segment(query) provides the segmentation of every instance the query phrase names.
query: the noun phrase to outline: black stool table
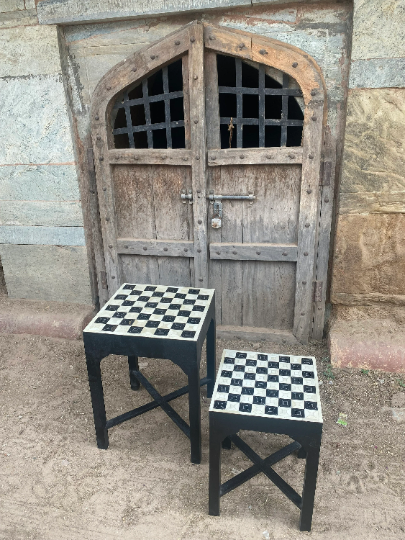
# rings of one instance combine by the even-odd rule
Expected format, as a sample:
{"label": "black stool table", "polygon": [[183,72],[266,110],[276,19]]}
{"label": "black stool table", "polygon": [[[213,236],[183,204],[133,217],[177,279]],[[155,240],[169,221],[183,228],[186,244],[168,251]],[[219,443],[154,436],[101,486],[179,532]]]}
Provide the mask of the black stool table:
{"label": "black stool table", "polygon": [[[301,510],[300,523],[300,531],[310,531],[312,518],[323,423],[315,358],[239,351],[225,350],[222,357],[209,413],[210,433],[209,515],[220,515],[220,497],[262,472]],[[237,434],[241,430],[247,430],[288,435],[295,441],[263,460]],[[272,469],[273,465],[295,451],[298,451],[298,457],[306,459],[306,465],[302,497]],[[221,447],[230,448],[232,442],[253,462],[252,466],[221,485]]]}
{"label": "black stool table", "polygon": [[[214,290],[185,287],[171,287],[159,285],[125,284],[121,286],[115,294],[83,331],[83,335],[96,434],[98,448],[107,449],[109,444],[108,429],[160,406],[191,441],[191,461],[198,464],[201,460],[201,423],[200,386],[207,384],[207,396],[212,396],[215,379],[215,356],[216,338]],[[111,354],[128,356],[131,388],[135,390],[139,389],[141,383],[152,397],[154,401],[107,421],[105,408],[100,364],[102,359]],[[138,357],[161,358],[168,359],[180,367],[188,378],[188,385],[162,397],[138,369]],[[169,404],[169,401],[187,393],[189,394],[189,426]],[[200,366],[202,345],[207,336],[207,377],[200,380]]]}

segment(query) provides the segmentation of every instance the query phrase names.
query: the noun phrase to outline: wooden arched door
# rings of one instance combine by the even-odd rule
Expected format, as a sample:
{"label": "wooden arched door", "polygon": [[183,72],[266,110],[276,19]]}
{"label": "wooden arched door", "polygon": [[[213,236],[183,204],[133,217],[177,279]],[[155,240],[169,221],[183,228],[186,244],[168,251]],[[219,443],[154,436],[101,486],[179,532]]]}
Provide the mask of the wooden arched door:
{"label": "wooden arched door", "polygon": [[291,332],[301,341],[307,341],[311,326],[314,267],[316,252],[320,167],[325,99],[321,74],[314,61],[296,48],[272,40],[195,22],[120,63],[103,77],[96,89],[92,107],[92,134],[108,288],[110,296],[124,282],[146,282],[216,288],[218,324],[236,334],[242,330],[253,332]]}

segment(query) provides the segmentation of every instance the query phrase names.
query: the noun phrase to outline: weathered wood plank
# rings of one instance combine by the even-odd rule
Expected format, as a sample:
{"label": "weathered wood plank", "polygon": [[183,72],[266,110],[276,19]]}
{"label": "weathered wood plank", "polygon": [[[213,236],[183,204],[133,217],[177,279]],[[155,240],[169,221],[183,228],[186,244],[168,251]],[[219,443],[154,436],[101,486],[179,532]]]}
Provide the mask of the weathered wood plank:
{"label": "weathered wood plank", "polygon": [[194,24],[189,30],[190,47],[189,52],[189,77],[190,101],[192,108],[190,121],[191,129],[191,146],[193,150],[192,168],[194,229],[194,243],[195,247],[194,268],[196,286],[208,287],[207,222],[206,177],[206,131],[204,85],[204,53],[203,30],[202,24]]}
{"label": "weathered wood plank", "polygon": [[182,56],[182,66],[183,88],[183,104],[184,118],[185,140],[185,147],[188,151],[191,147],[191,137],[190,114],[190,100],[189,77],[189,60],[188,55]]}
{"label": "weathered wood plank", "polygon": [[118,238],[117,243],[118,254],[152,256],[175,257],[194,257],[194,245],[192,241],[182,241],[158,240],[144,239],[122,238]]}
{"label": "weathered wood plank", "polygon": [[221,145],[220,140],[220,128],[219,105],[218,82],[217,61],[217,57],[216,53],[206,50],[205,55],[205,101],[207,129],[207,146],[208,150],[214,149],[220,149]]}
{"label": "weathered wood plank", "polygon": [[[209,259],[209,287],[217,290],[215,301],[216,311],[216,320],[217,324],[221,324],[222,318],[222,262]],[[221,168],[212,168],[207,170],[208,180],[208,186],[210,191],[221,193]],[[211,226],[211,222],[213,215],[213,203],[208,204],[208,233],[209,243],[220,243],[222,235],[221,229],[216,229]]]}
{"label": "weathered wood plank", "polygon": [[221,326],[217,326],[217,337],[224,339],[233,339],[237,338],[252,341],[271,341],[278,344],[283,345],[286,343],[291,344],[298,344],[298,342],[291,331],[258,327],[250,327],[246,326],[242,327],[219,325]]}
{"label": "weathered wood plank", "polygon": [[239,164],[243,165],[266,164],[264,165],[275,164],[298,164],[302,163],[302,147],[290,147],[292,148],[283,147],[277,148],[274,147],[270,148],[244,149],[230,149],[208,150],[208,164],[210,167]]}
{"label": "weathered wood plank", "polygon": [[260,243],[253,244],[249,243],[222,243],[218,244],[212,243],[210,246],[210,259],[231,260],[266,261],[272,261],[295,262],[298,256],[298,247],[295,245],[287,245]]}
{"label": "weathered wood plank", "polygon": [[227,30],[222,27],[211,25],[204,25],[204,41],[206,49],[212,49],[227,54],[231,54],[248,59],[252,59],[251,46],[251,42],[252,42],[250,34],[233,30]]}
{"label": "weathered wood plank", "polygon": [[119,149],[112,149],[108,151],[110,165],[134,164],[139,165],[162,165],[191,166],[191,150],[173,149]]}

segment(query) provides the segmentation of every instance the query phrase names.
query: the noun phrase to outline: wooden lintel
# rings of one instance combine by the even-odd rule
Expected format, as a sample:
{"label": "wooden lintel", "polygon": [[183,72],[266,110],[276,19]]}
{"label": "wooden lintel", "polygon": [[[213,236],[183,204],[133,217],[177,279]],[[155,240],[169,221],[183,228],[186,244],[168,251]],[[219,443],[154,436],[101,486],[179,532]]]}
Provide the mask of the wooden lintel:
{"label": "wooden lintel", "polygon": [[144,150],[138,149],[112,149],[108,152],[110,164],[115,165],[127,164],[144,165],[150,164],[153,165],[176,165],[191,166],[192,162],[191,150],[177,149],[148,149]]}
{"label": "wooden lintel", "polygon": [[140,239],[124,238],[117,238],[117,254],[134,255],[165,256],[166,257],[194,257],[194,243],[191,241],[180,241]]}
{"label": "wooden lintel", "polygon": [[232,149],[208,150],[208,166],[213,166],[234,165],[238,164],[243,165],[262,164],[301,164],[303,152],[302,147],[293,147],[273,148],[246,149]]}
{"label": "wooden lintel", "polygon": [[265,244],[259,243],[255,244],[249,243],[210,243],[210,259],[233,260],[273,261],[296,262],[298,257],[298,249],[296,245],[286,244]]}

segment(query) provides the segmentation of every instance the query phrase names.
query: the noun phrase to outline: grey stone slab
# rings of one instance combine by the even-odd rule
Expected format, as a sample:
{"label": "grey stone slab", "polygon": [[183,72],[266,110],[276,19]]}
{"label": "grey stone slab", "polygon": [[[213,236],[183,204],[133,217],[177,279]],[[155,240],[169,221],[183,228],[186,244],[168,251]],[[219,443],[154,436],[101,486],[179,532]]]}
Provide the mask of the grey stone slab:
{"label": "grey stone slab", "polygon": [[358,60],[352,61],[350,73],[350,88],[391,88],[396,87],[405,88],[405,57],[403,58],[383,58],[363,60]]}
{"label": "grey stone slab", "polygon": [[405,57],[405,2],[402,0],[354,0],[354,7],[353,30],[352,60],[376,58],[388,58]]}
{"label": "grey stone slab", "polygon": [[9,77],[35,75],[57,74],[61,71],[57,32],[56,26],[16,26],[4,30],[0,35],[0,77]]}
{"label": "grey stone slab", "polygon": [[76,169],[75,165],[51,165],[14,165],[0,166],[0,200],[43,201],[59,201],[80,200],[80,195]]}
{"label": "grey stone slab", "polygon": [[28,245],[0,245],[0,257],[2,262],[8,293],[11,298],[20,298],[79,303],[84,304],[92,304],[86,248],[82,247]]}
{"label": "grey stone slab", "polygon": [[0,79],[0,93],[1,97],[0,108],[0,164],[59,163],[74,163],[74,158],[71,131],[67,110],[66,100],[61,76],[55,75],[35,76],[27,78],[6,78]]}
{"label": "grey stone slab", "polygon": [[65,202],[53,201],[0,201],[0,226],[11,226],[15,225],[20,226],[74,227],[83,227],[83,217],[80,201],[69,201]]}
{"label": "grey stone slab", "polygon": [[0,5],[0,13],[8,12],[13,11],[20,10],[24,10],[25,8],[24,4],[24,0],[1,0]]}
{"label": "grey stone slab", "polygon": [[37,25],[38,23],[36,8],[21,11],[17,11],[2,13],[0,13],[0,29],[10,28],[13,27],[18,26]]}
{"label": "grey stone slab", "polygon": [[36,226],[0,226],[0,244],[54,245],[79,246],[84,246],[85,242],[84,231],[83,227],[58,227]]}
{"label": "grey stone slab", "polygon": [[91,0],[43,0],[37,5],[38,17],[40,24],[61,24],[90,21],[99,21],[132,17],[140,17],[161,14],[167,14],[182,13],[188,11],[201,11],[218,8],[228,8],[246,5],[251,6],[251,0],[139,0],[135,2],[131,0],[99,0],[95,2]]}

